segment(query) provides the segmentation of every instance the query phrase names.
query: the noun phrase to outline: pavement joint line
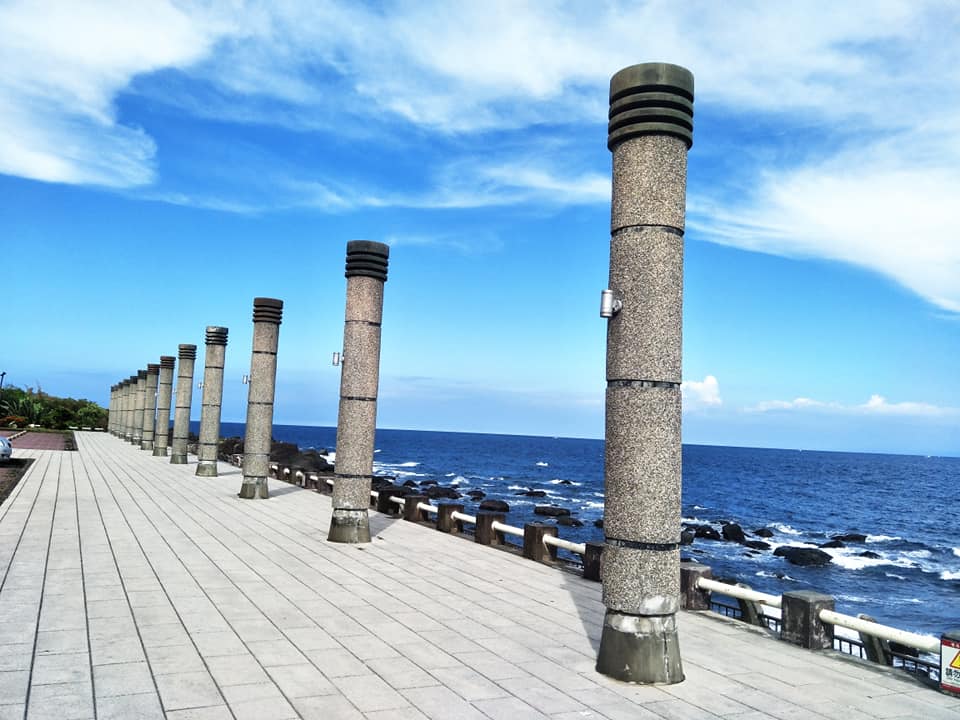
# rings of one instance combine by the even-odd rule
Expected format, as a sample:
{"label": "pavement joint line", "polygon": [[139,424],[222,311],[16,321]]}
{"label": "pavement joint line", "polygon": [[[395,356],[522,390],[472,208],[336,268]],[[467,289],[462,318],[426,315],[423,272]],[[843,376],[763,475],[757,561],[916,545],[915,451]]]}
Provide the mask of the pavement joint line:
{"label": "pavement joint line", "polygon": [[[94,713],[94,720],[97,720],[98,714],[96,699],[96,680],[94,671],[92,646],[90,637],[89,604],[87,600],[86,582],[83,557],[83,535],[80,514],[80,496],[77,484],[77,469],[74,462],[74,457],[70,456],[71,473],[74,484],[74,501],[76,515],[81,584],[84,608],[84,617],[86,644],[91,691],[91,700]],[[79,463],[83,467],[83,461],[80,457]],[[84,473],[86,476],[86,468],[84,467]]]}
{"label": "pavement joint line", "polygon": [[[23,524],[12,554],[3,575],[0,579],[0,592],[2,592],[8,578],[10,570],[13,566],[19,549],[33,513],[42,488],[42,480],[43,474],[38,473],[39,478],[37,481],[37,491],[33,499],[30,504],[30,508],[24,519]],[[49,456],[43,467],[45,472],[53,457]],[[32,477],[29,481],[25,476],[17,485],[23,485],[27,482],[32,482]],[[31,464],[31,469],[39,465],[39,460]],[[9,496],[3,504],[13,504]],[[15,503],[19,498],[19,491],[17,495],[13,500]],[[1,524],[4,520],[6,513],[0,519]]]}
{"label": "pavement joint line", "polygon": [[62,455],[60,455],[57,473],[57,482],[54,495],[53,510],[50,521],[50,526],[44,564],[44,568],[40,594],[40,599],[38,603],[37,617],[33,640],[33,647],[30,664],[27,687],[24,704],[24,717],[27,718],[29,714],[31,693],[33,688],[33,675],[37,654],[37,645],[39,637],[40,627],[46,590],[46,584],[50,553],[57,512],[57,508],[60,488],[62,467]]}

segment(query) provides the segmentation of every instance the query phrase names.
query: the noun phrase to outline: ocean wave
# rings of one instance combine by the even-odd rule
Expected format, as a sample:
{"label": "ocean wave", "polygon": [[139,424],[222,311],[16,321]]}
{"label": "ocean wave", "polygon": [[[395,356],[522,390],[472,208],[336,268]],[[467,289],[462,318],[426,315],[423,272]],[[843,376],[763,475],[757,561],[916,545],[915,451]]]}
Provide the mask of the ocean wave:
{"label": "ocean wave", "polygon": [[755,573],[756,576],[773,578],[782,580],[787,581],[797,582],[796,579],[788,575],[780,573],[776,573],[760,570]]}
{"label": "ocean wave", "polygon": [[582,483],[578,482],[561,479],[552,479],[549,484],[558,485],[562,485],[560,484],[571,486],[578,487],[582,486]]}
{"label": "ocean wave", "polygon": [[803,532],[794,528],[787,524],[775,523],[768,526],[784,534],[791,535],[802,535]]}
{"label": "ocean wave", "polygon": [[447,473],[443,476],[448,477],[453,477],[457,474],[453,472],[449,472],[451,473]]}
{"label": "ocean wave", "polygon": [[706,506],[696,505],[694,505],[693,508],[695,510],[699,510],[708,509]]}
{"label": "ocean wave", "polygon": [[920,559],[925,559],[931,557],[931,551],[923,549],[922,550],[904,551],[900,554],[905,557]]}
{"label": "ocean wave", "polygon": [[952,551],[955,556],[960,557],[960,547],[954,547],[956,548],[952,548]]}
{"label": "ocean wave", "polygon": [[384,465],[389,465],[395,467],[405,468],[410,467],[416,467],[420,465],[420,462],[412,461],[406,461],[408,462],[396,463],[384,463]]}
{"label": "ocean wave", "polygon": [[880,534],[878,535],[870,535],[868,534],[866,538],[866,543],[878,543],[892,541],[902,540],[903,538],[899,536],[892,536]]}
{"label": "ocean wave", "polygon": [[603,509],[606,505],[602,502],[596,502],[588,501],[580,506],[583,509]]}
{"label": "ocean wave", "polygon": [[885,576],[889,578],[901,580],[906,580],[906,577],[901,575],[895,574],[896,573],[884,572]]}
{"label": "ocean wave", "polygon": [[464,477],[459,475],[454,477],[450,484],[456,486],[463,484],[470,485],[470,481]]}
{"label": "ocean wave", "polygon": [[530,488],[526,486],[515,485],[511,485],[506,489],[511,490],[521,490],[526,491],[530,490]]}
{"label": "ocean wave", "polygon": [[960,571],[942,571],[939,576],[941,580],[960,580]]}
{"label": "ocean wave", "polygon": [[535,463],[536,466],[541,467],[549,467],[549,463],[541,461],[539,461]]}
{"label": "ocean wave", "polygon": [[605,493],[601,492],[595,492],[594,491],[593,496],[598,497],[605,498]]}
{"label": "ocean wave", "polygon": [[871,599],[855,595],[837,594],[834,598],[841,600],[854,603],[862,603],[871,602]]}

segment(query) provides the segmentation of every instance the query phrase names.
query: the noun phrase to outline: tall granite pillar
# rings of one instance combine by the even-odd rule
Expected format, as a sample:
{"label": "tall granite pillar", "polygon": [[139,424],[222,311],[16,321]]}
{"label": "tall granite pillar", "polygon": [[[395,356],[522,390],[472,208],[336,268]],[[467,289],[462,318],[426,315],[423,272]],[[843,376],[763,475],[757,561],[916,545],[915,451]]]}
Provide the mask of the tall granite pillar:
{"label": "tall granite pillar", "polygon": [[221,411],[225,354],[225,349],[227,342],[228,328],[209,325],[206,329],[206,351],[198,448],[198,463],[195,475],[214,478],[218,475],[217,464]]}
{"label": "tall granite pillar", "polygon": [[336,444],[336,476],[332,499],[333,513],[327,540],[345,543],[370,543],[368,512],[372,476],[378,388],[383,294],[388,270],[389,246],[378,242],[352,241],[347,244],[346,264],[347,292],[340,397]]}
{"label": "tall granite pillar", "polygon": [[147,370],[139,370],[137,374],[136,384],[136,388],[134,392],[134,401],[133,424],[131,443],[139,447],[142,441],[146,390],[146,386]]}
{"label": "tall granite pillar", "polygon": [[152,451],[154,444],[158,380],[160,366],[156,364],[148,364],[144,398],[144,416],[140,449]]}
{"label": "tall granite pillar", "polygon": [[681,355],[683,246],[687,152],[692,143],[693,77],[688,70],[674,65],[653,63],[626,67],[611,79],[608,147],[614,155],[609,287],[614,297],[601,312],[607,317],[605,491],[603,570],[603,599],[606,609],[596,671],[627,682],[672,684],[684,680],[675,616],[679,608],[679,557],[681,493]]}
{"label": "tall granite pillar", "polygon": [[243,481],[238,497],[245,499],[268,498],[269,461],[272,444],[272,429],[279,327],[282,319],[283,301],[271,298],[255,298],[253,305],[253,320],[254,324],[243,460]]}
{"label": "tall granite pillar", "polygon": [[110,434],[114,433],[115,414],[116,394],[116,385],[112,385],[110,389],[110,394],[108,406],[108,418],[107,429]]}
{"label": "tall granite pillar", "polygon": [[126,417],[126,421],[124,439],[131,443],[133,442],[134,423],[137,389],[138,376],[134,375],[127,378]]}
{"label": "tall granite pillar", "polygon": [[153,452],[153,456],[166,457],[169,440],[170,418],[170,410],[172,395],[172,379],[176,359],[172,356],[161,356],[158,382],[157,405],[157,414]]}
{"label": "tall granite pillar", "polygon": [[176,398],[170,460],[171,464],[187,464],[187,446],[189,438],[189,429],[195,360],[196,356],[196,345],[190,344],[180,344],[178,354],[179,360],[177,377]]}

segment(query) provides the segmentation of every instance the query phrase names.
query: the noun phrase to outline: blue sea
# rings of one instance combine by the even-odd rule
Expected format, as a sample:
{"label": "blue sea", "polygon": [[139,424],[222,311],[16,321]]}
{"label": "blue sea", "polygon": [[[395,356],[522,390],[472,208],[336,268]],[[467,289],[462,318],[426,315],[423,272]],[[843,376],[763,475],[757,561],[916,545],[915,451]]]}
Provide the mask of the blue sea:
{"label": "blue sea", "polygon": [[[768,593],[811,588],[835,596],[839,612],[869,614],[879,621],[902,629],[935,634],[960,626],[960,528],[955,498],[960,482],[960,458],[890,455],[687,445],[683,447],[683,521],[710,524],[720,530],[720,521],[738,522],[748,534],[761,527],[772,530],[771,545],[817,546],[836,534],[861,533],[867,540],[826,551],[833,557],[830,566],[815,568],[796,567],[769,551],[752,553],[738,544],[700,539],[682,549],[684,555],[711,566],[715,577],[733,578]],[[593,523],[604,516],[603,442],[599,440],[397,430],[377,430],[375,472],[397,477],[396,482],[433,480],[458,489],[469,513],[478,506],[465,495],[468,490],[482,490],[488,499],[504,499],[511,507],[507,521],[517,526],[537,518],[532,514],[536,504],[555,504],[569,509],[585,525],[560,528],[560,536],[579,542],[603,540],[603,531]],[[302,447],[335,450],[335,428],[275,425],[274,439],[295,443]],[[220,434],[243,436],[243,424],[224,423]],[[548,496],[536,498],[517,495],[527,490],[544,490]],[[880,557],[861,557],[868,549]]]}

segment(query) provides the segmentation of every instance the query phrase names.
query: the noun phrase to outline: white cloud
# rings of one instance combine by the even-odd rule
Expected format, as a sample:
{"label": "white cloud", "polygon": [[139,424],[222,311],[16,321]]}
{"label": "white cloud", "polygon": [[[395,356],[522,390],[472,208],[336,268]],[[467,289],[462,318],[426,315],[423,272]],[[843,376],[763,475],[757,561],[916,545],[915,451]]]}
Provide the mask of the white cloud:
{"label": "white cloud", "polygon": [[761,402],[754,406],[744,409],[748,412],[759,413],[781,411],[807,411],[868,416],[946,417],[960,415],[960,408],[941,406],[920,402],[906,401],[891,403],[880,394],[873,394],[864,404],[846,405],[836,402],[826,402],[802,397],[789,401],[774,400]]}
{"label": "white cloud", "polygon": [[718,379],[712,375],[706,375],[703,381],[684,381],[681,385],[684,406],[684,410],[696,410],[711,407],[719,407],[722,403]]}

